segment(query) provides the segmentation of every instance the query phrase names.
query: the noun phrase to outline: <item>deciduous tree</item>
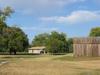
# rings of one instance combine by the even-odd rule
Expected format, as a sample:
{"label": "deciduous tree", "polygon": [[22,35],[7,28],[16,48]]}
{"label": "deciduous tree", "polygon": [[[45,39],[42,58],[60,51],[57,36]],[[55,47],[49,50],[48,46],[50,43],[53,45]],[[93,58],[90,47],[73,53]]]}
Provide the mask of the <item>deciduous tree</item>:
{"label": "deciduous tree", "polygon": [[92,28],[90,32],[90,36],[93,37],[100,37],[100,27],[94,27],[96,28]]}

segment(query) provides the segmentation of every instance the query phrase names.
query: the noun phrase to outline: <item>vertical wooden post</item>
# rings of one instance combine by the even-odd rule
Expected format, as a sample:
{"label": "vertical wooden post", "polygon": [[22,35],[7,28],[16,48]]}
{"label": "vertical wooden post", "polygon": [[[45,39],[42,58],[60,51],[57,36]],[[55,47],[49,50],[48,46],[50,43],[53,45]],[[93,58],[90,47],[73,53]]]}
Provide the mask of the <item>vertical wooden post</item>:
{"label": "vertical wooden post", "polygon": [[91,37],[89,38],[74,38],[73,41],[73,45],[74,55],[75,57],[82,56],[100,56],[100,36],[99,38],[95,37]]}

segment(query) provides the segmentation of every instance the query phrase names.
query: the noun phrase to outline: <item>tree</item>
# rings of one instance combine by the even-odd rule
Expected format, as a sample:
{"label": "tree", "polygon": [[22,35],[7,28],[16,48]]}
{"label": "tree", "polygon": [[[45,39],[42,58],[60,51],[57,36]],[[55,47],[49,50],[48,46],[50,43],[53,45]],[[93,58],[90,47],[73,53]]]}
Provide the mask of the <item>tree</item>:
{"label": "tree", "polygon": [[47,45],[47,41],[49,38],[49,34],[45,33],[41,34],[40,34],[36,36],[35,37],[32,42],[32,46],[46,46]]}
{"label": "tree", "polygon": [[13,10],[9,7],[7,7],[1,10],[0,11],[0,41],[1,39],[0,44],[0,51],[5,52],[6,52],[10,51],[11,52],[9,53],[14,52],[15,55],[16,53],[16,51],[21,51],[19,52],[25,51],[26,51],[26,50],[28,46],[28,40],[27,36],[20,28],[16,27],[11,27],[7,25],[6,20],[13,12]]}
{"label": "tree", "polygon": [[89,36],[94,37],[100,37],[100,27],[94,27],[96,28],[92,28],[90,32]]}
{"label": "tree", "polygon": [[8,6],[4,8],[5,9],[0,10],[0,21],[2,21],[2,22],[6,20],[8,16],[9,18],[14,11],[11,7]]}
{"label": "tree", "polygon": [[67,43],[66,36],[64,33],[60,33],[55,31],[51,32],[50,34],[48,33],[40,34],[36,36],[35,37],[33,40],[32,45],[35,46],[46,46],[46,52],[53,53],[61,53],[68,52],[68,47]]}
{"label": "tree", "polygon": [[29,45],[27,36],[20,28],[16,27],[11,27],[11,31],[9,36],[7,37],[9,38],[8,45],[9,49],[13,49],[12,48],[20,52],[22,52],[26,50],[28,46]]}
{"label": "tree", "polygon": [[14,11],[10,8],[12,7],[7,7],[1,10],[0,11],[0,34],[2,34],[3,29],[7,27],[7,26],[6,22],[5,22],[8,17],[10,17],[10,16]]}
{"label": "tree", "polygon": [[73,39],[71,38],[69,38],[67,42],[69,54],[70,53],[74,52],[73,51]]}
{"label": "tree", "polygon": [[68,48],[67,44],[66,35],[63,33],[59,33],[55,31],[54,31],[52,32],[51,33],[50,38],[48,40],[47,48],[48,52],[53,53],[63,53],[68,52]]}

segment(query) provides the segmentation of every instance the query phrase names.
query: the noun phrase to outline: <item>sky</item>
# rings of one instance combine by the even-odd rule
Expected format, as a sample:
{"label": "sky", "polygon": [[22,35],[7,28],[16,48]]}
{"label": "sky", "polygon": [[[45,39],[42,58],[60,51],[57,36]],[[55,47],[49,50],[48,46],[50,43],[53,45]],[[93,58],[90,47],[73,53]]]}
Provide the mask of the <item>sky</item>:
{"label": "sky", "polygon": [[7,19],[7,22],[9,26],[17,25],[19,27],[27,34],[30,42],[31,42],[35,35],[46,32],[49,33],[52,31],[64,32],[69,38],[72,37],[86,37],[88,36],[91,29],[91,28],[96,27],[100,27],[100,0],[0,0],[0,9],[5,8],[3,7],[9,6],[13,8],[15,12],[16,13],[13,13],[11,17]]}

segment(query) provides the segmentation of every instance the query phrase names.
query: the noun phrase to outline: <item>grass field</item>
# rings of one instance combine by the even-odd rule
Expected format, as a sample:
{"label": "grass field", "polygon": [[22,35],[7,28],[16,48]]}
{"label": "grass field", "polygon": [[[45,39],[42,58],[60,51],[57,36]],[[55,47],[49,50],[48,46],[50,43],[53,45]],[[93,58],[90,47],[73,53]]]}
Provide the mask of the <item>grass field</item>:
{"label": "grass field", "polygon": [[0,55],[0,75],[100,75],[100,57],[92,57],[94,58],[90,57],[86,58],[87,57],[80,58],[76,58],[72,57],[72,54],[68,54],[66,55],[14,55],[16,56],[12,55],[11,56],[9,55]]}

